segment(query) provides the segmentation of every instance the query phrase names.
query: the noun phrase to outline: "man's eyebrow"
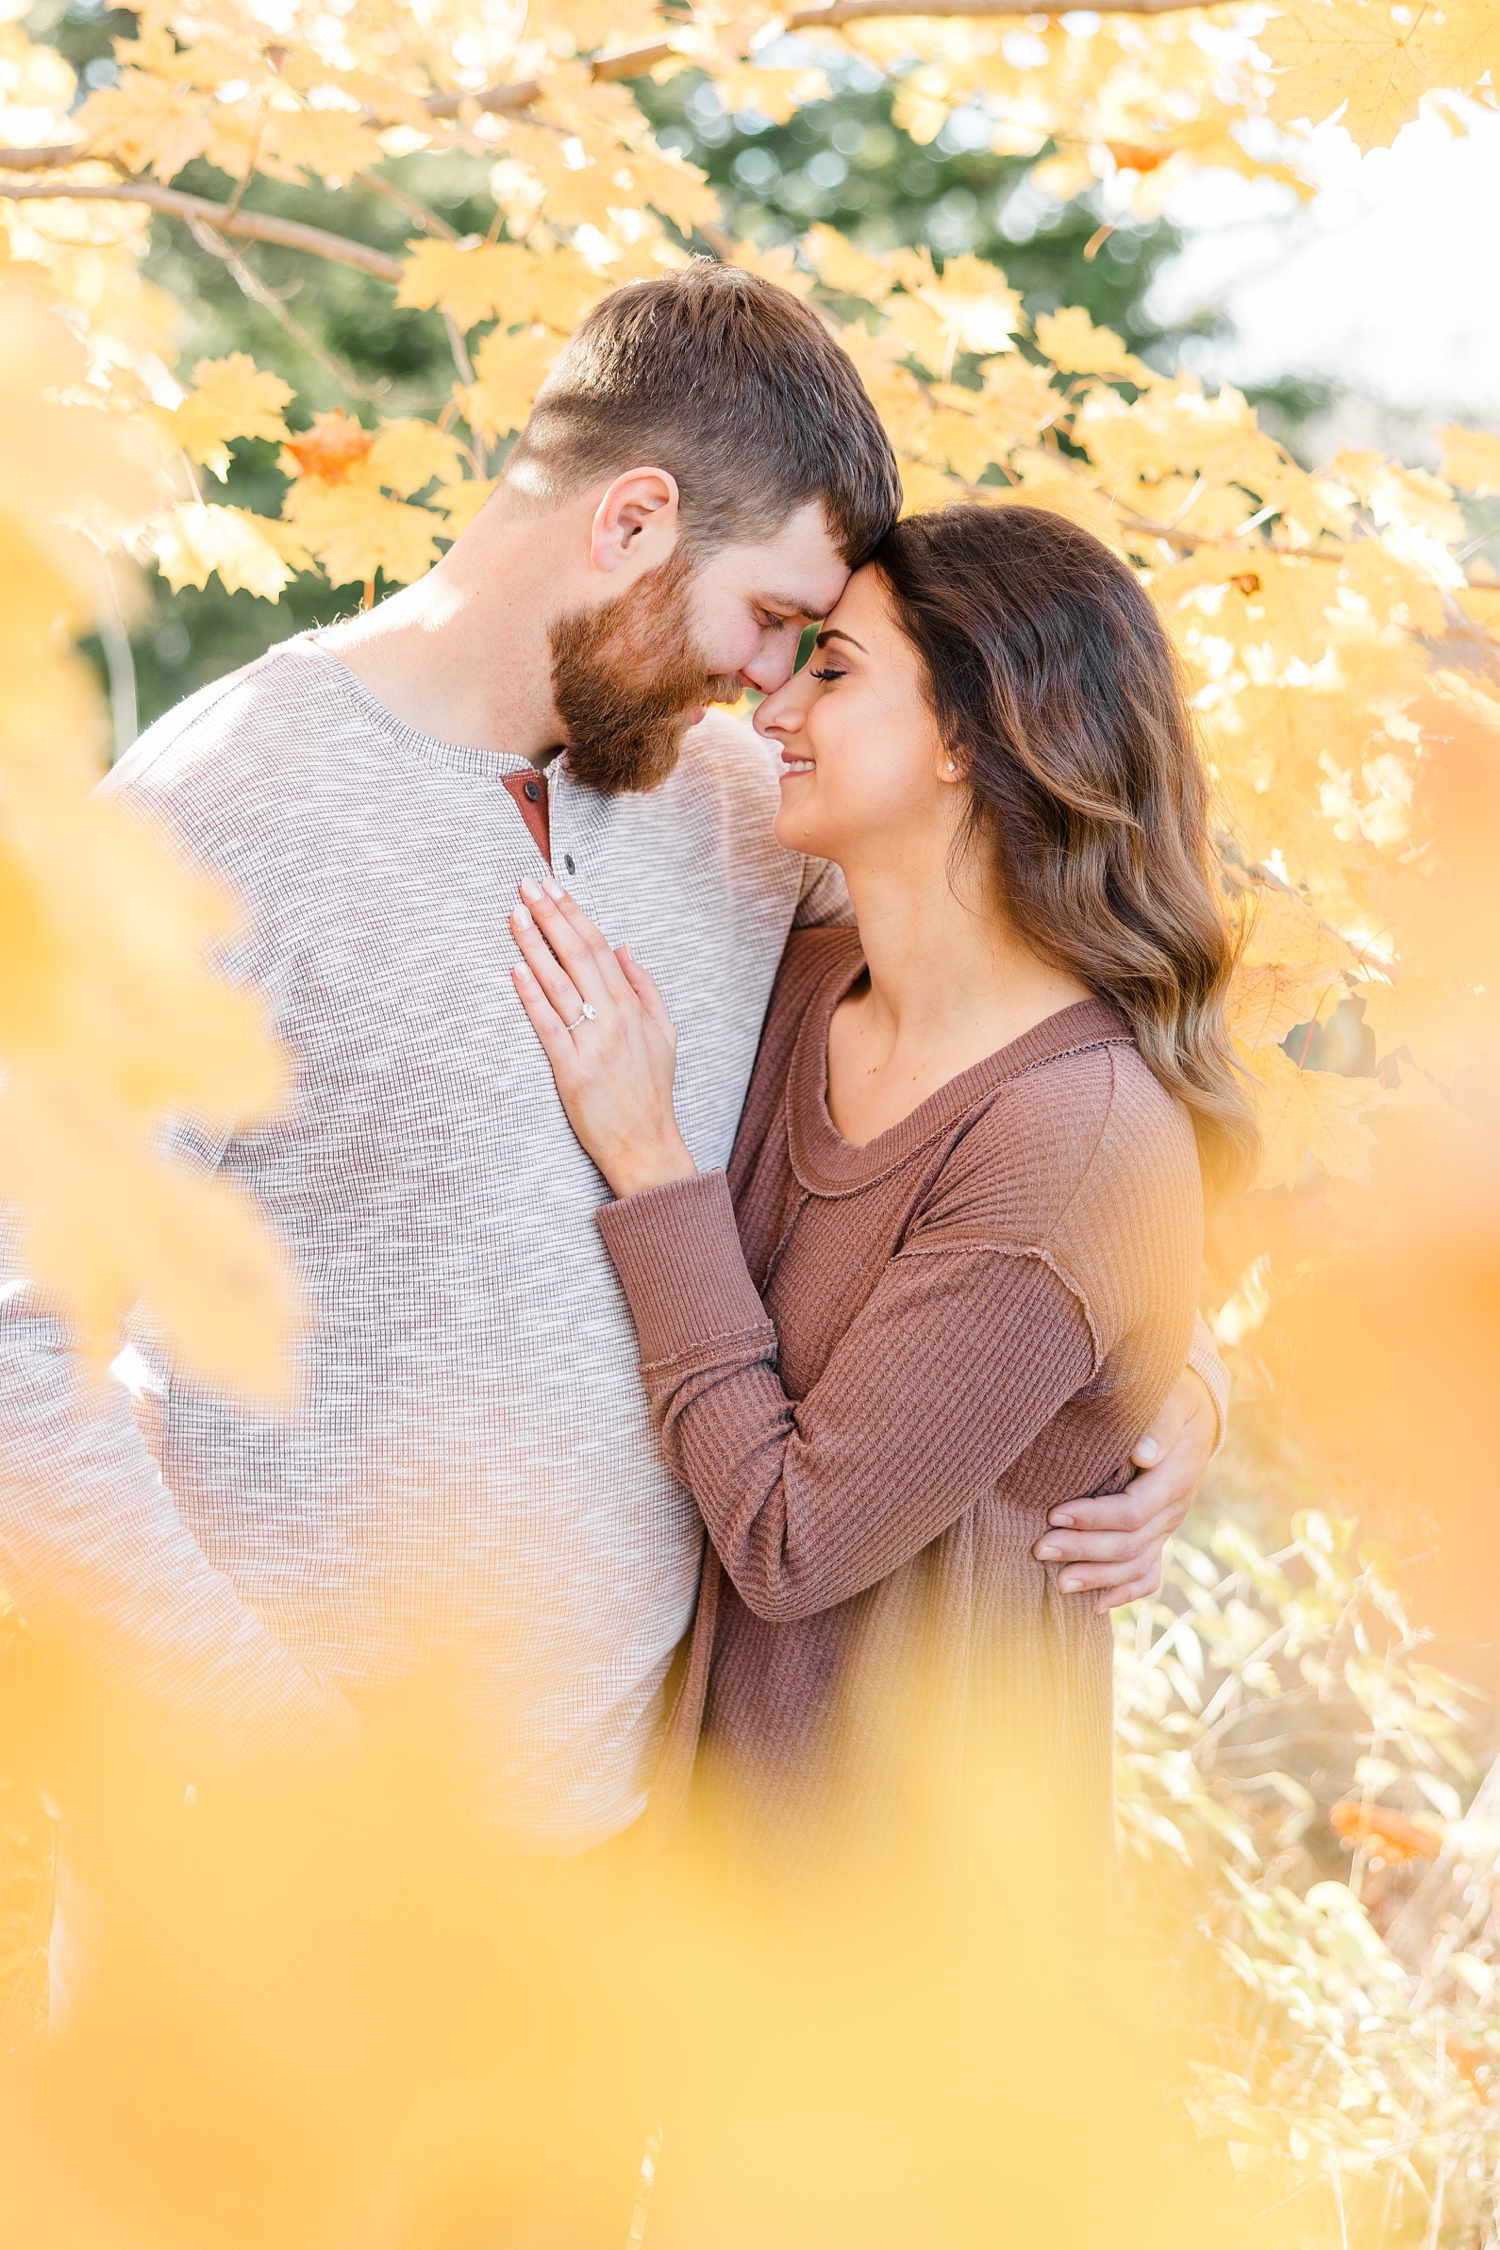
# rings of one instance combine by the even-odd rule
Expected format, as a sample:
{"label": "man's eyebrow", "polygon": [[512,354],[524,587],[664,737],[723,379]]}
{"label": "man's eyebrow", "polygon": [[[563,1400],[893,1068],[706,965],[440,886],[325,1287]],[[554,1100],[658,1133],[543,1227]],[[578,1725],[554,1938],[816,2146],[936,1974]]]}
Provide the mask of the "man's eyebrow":
{"label": "man's eyebrow", "polygon": [[785,611],[788,615],[803,617],[811,622],[819,615],[817,611],[808,607],[800,598],[788,595],[779,596],[767,594],[759,597],[763,607],[771,611]]}
{"label": "man's eyebrow", "polygon": [[827,628],[818,635],[815,645],[820,649],[831,640],[843,640],[862,653],[869,653],[853,636],[837,628]]}

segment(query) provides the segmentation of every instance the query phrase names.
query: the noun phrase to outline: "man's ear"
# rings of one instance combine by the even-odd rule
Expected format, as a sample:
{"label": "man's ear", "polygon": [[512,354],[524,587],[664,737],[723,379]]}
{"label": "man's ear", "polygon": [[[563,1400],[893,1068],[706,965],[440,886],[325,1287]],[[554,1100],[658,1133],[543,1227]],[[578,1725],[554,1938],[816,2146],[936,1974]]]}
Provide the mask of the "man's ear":
{"label": "man's ear", "polygon": [[642,467],[623,473],[608,486],[597,505],[591,528],[590,561],[596,569],[611,573],[627,563],[651,567],[667,558],[675,544],[679,523],[679,495],[677,483],[670,473],[655,467]]}

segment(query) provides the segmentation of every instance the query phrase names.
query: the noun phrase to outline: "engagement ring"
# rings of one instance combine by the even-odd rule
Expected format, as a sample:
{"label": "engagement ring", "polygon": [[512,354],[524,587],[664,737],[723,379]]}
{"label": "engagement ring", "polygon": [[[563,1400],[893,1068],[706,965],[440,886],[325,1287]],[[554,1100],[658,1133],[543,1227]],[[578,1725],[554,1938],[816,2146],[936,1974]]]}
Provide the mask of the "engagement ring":
{"label": "engagement ring", "polygon": [[596,1020],[597,1010],[590,1004],[584,1003],[581,1014],[574,1023],[564,1027],[569,1032],[574,1032],[583,1022]]}

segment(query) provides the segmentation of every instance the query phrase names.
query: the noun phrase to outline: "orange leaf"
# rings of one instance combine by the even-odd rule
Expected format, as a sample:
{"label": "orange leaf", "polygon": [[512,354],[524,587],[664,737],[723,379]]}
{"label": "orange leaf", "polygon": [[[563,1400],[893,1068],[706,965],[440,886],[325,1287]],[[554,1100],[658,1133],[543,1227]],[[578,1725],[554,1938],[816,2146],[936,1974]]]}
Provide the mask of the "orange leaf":
{"label": "orange leaf", "polygon": [[1419,1858],[1437,1859],[1443,1847],[1442,1834],[1388,1808],[1346,1800],[1337,1803],[1330,1809],[1330,1824],[1341,1840],[1349,1845],[1368,1849],[1389,1863],[1400,1864]]}
{"label": "orange leaf", "polygon": [[330,484],[341,481],[352,467],[364,459],[374,441],[373,436],[346,416],[341,408],[317,417],[309,430],[288,440],[285,449],[296,461],[300,473]]}

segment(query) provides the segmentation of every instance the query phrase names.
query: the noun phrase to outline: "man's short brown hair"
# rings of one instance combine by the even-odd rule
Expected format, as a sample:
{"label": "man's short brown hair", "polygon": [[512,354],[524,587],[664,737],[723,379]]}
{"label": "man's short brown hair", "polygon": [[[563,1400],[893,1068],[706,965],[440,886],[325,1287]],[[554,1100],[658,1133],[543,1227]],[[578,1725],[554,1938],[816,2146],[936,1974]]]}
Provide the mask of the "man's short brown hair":
{"label": "man's short brown hair", "polygon": [[770,537],[801,504],[821,499],[834,540],[851,568],[864,562],[900,514],[901,486],[894,453],[855,368],[813,311],[791,293],[735,267],[698,260],[684,270],[623,287],[600,302],[580,325],[543,387],[506,466],[507,478],[549,500],[647,463],[671,472],[678,484],[685,537],[702,548]]}

